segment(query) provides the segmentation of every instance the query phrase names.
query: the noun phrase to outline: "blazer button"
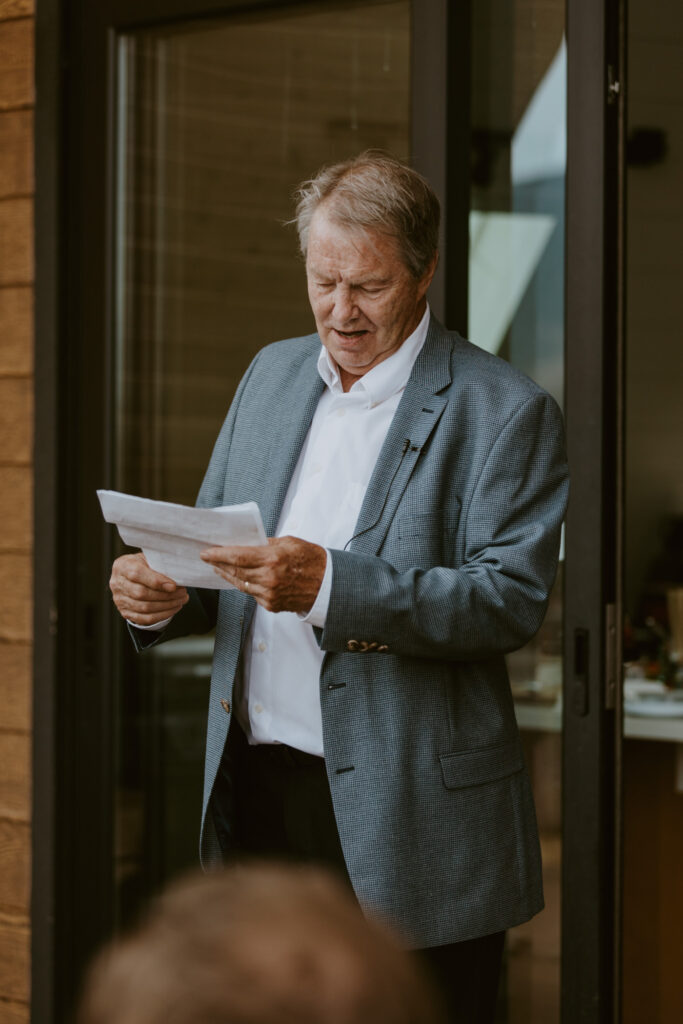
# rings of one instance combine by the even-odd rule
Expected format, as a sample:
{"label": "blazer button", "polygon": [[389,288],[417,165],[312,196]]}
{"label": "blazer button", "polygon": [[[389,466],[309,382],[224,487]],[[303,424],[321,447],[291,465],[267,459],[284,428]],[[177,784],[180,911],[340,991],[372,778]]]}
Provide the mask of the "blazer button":
{"label": "blazer button", "polygon": [[230,704],[227,700],[223,699],[220,702],[220,703],[225,712],[229,714],[231,710],[231,708]]}
{"label": "blazer button", "polygon": [[347,650],[351,652],[355,652],[359,650],[361,646],[358,640],[349,640],[347,643]]}

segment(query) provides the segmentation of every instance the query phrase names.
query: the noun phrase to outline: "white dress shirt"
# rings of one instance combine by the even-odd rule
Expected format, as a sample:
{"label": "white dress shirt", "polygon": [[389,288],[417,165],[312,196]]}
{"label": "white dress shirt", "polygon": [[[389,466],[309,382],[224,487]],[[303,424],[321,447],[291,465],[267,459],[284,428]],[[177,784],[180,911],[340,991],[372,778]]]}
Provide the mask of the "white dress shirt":
{"label": "white dress shirt", "polygon": [[[283,505],[275,536],[295,536],[329,548],[343,549],[351,539],[363,500],[383,443],[417,357],[426,338],[430,315],[428,307],[418,326],[395,353],[359,378],[345,394],[335,364],[322,346],[317,368],[326,385],[317,407]],[[324,755],[319,690],[320,669],[324,655],[317,643],[311,626],[324,626],[332,582],[332,562],[328,553],[325,576],[314,605],[306,617],[287,612],[273,613],[257,606],[245,647],[242,692],[237,694],[236,715],[251,743],[284,743],[315,755]]]}

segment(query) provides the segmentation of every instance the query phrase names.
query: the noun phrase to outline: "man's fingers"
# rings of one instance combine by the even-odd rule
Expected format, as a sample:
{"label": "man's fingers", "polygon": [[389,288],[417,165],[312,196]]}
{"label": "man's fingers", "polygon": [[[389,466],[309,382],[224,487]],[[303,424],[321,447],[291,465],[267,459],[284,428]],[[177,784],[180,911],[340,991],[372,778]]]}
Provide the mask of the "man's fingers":
{"label": "man's fingers", "polygon": [[139,624],[151,625],[175,614],[188,601],[189,597],[186,589],[175,584],[170,578],[151,569],[142,553],[131,555],[123,555],[114,562],[110,582],[110,587],[115,605],[122,616]]}
{"label": "man's fingers", "polygon": [[172,601],[162,602],[149,602],[137,601],[128,598],[124,595],[117,595],[114,600],[120,613],[129,620],[142,621],[141,616],[149,617],[150,621],[159,621],[173,615],[182,608],[188,599],[187,594],[183,599],[177,598]]}
{"label": "man's fingers", "polygon": [[173,608],[177,609],[187,602],[189,596],[185,590],[177,592],[174,596],[163,598],[153,597],[149,598],[145,595],[138,597],[124,591],[118,591],[115,596],[118,598],[117,603],[130,609],[136,608],[142,612],[152,612],[162,611]]}
{"label": "man's fingers", "polygon": [[173,593],[169,593],[164,589],[153,589],[143,584],[134,582],[127,578],[112,578],[110,585],[112,592],[124,599],[153,605],[164,606],[184,601],[187,597],[187,590],[183,587],[175,587]]}
{"label": "man's fingers", "polygon": [[122,556],[113,563],[112,582],[119,583],[125,580],[135,584],[140,584],[152,590],[174,593],[178,588],[176,583],[170,578],[151,569],[142,553]]}
{"label": "man's fingers", "polygon": [[150,611],[173,607],[178,607],[187,602],[188,597],[187,592],[183,589],[178,591],[173,595],[162,596],[159,592],[151,591],[147,591],[142,588],[134,588],[133,593],[122,592],[122,599],[127,600],[138,606],[143,606]]}
{"label": "man's fingers", "polygon": [[268,559],[270,555],[269,548],[265,545],[257,546],[217,546],[209,548],[200,553],[203,560],[222,567],[249,568],[257,568],[263,565]]}
{"label": "man's fingers", "polygon": [[319,591],[325,572],[327,556],[324,548],[298,538],[289,536],[281,538],[271,538],[267,545],[255,547],[213,547],[202,552],[203,559],[213,565],[216,573],[270,611],[309,611]]}

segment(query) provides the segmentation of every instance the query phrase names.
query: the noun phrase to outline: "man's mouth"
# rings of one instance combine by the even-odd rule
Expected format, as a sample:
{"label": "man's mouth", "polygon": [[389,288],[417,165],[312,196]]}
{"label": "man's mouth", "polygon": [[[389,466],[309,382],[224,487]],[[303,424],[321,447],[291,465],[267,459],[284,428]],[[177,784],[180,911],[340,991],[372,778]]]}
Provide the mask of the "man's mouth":
{"label": "man's mouth", "polygon": [[333,328],[335,334],[344,339],[351,340],[355,340],[363,336],[369,332],[367,330],[345,331]]}

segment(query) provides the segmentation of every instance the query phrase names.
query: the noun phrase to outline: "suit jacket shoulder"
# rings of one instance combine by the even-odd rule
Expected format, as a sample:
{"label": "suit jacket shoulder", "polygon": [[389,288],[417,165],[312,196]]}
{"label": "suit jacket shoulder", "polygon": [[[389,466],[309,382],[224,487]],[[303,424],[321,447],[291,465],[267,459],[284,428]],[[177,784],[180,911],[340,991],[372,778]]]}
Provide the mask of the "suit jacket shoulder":
{"label": "suit jacket shoulder", "polygon": [[281,366],[283,370],[292,369],[297,370],[319,352],[322,343],[318,334],[314,332],[310,334],[283,339],[271,343],[265,346],[259,351],[257,358],[264,368],[270,372],[277,371]]}
{"label": "suit jacket shoulder", "polygon": [[465,388],[476,388],[482,395],[487,395],[494,401],[503,401],[522,404],[530,398],[539,397],[548,397],[555,401],[538,383],[504,359],[488,352],[464,338],[456,332],[449,332],[444,330],[443,334],[448,340],[451,350],[451,364],[453,385],[456,389]]}

